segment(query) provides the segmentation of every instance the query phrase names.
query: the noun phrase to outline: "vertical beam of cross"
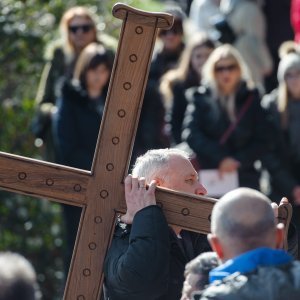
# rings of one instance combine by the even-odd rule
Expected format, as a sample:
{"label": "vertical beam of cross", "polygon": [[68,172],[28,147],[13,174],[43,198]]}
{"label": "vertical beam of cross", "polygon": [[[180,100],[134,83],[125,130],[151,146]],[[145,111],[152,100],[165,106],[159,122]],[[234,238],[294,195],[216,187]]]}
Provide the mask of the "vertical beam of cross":
{"label": "vertical beam of cross", "polygon": [[106,107],[102,121],[92,168],[92,177],[88,183],[86,196],[87,206],[83,210],[75,248],[65,294],[65,300],[87,300],[98,299],[101,291],[100,284],[102,280],[102,267],[112,231],[112,224],[115,217],[115,209],[120,201],[124,196],[124,189],[122,182],[127,171],[142,103],[143,96],[147,80],[147,76],[158,26],[163,27],[170,27],[172,23],[172,16],[160,14],[147,13],[127,7],[121,4],[116,4],[113,10],[114,16],[123,19],[123,24],[111,79],[109,92],[106,102]]}

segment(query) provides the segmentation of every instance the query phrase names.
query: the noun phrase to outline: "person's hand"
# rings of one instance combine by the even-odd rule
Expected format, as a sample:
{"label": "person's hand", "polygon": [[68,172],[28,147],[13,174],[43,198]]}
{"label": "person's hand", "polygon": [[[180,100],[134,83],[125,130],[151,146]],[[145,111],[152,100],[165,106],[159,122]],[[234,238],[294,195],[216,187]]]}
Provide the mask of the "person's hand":
{"label": "person's hand", "polygon": [[240,162],[230,157],[226,157],[228,158],[224,158],[219,165],[219,170],[220,174],[222,174],[226,172],[231,172],[235,171],[239,168],[240,164]]}
{"label": "person's hand", "polygon": [[278,204],[274,202],[271,203],[271,204],[273,211],[275,219],[279,218],[278,217]]}
{"label": "person's hand", "polygon": [[[279,207],[277,203],[273,202],[271,204],[274,214],[275,218],[278,218],[278,213],[279,215],[278,209]],[[282,204],[288,204],[289,202],[287,198],[285,197],[283,197],[280,202],[280,206]]]}
{"label": "person's hand", "polygon": [[293,190],[292,192],[295,205],[300,205],[300,186],[296,186]]}
{"label": "person's hand", "polygon": [[139,178],[128,175],[125,180],[125,196],[127,208],[126,214],[121,217],[121,221],[127,224],[132,224],[134,216],[137,212],[146,207],[152,205],[156,205],[155,192],[156,185],[156,181],[153,179],[147,189],[144,177]]}

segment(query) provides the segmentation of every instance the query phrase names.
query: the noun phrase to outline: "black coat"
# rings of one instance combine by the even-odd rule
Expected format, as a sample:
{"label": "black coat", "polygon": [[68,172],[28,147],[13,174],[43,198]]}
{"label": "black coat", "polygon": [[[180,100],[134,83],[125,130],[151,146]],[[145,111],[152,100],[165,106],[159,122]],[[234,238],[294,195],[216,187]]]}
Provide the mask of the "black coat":
{"label": "black coat", "polygon": [[293,150],[289,141],[289,135],[286,129],[283,129],[281,123],[281,115],[278,109],[277,103],[278,99],[278,91],[274,90],[271,94],[265,95],[262,101],[262,105],[266,110],[268,115],[267,119],[269,123],[271,130],[272,141],[270,149],[264,156],[262,160],[263,165],[268,171],[270,175],[270,179],[272,190],[274,197],[278,196],[278,201],[284,196],[288,197],[292,200],[292,191],[300,181],[300,162],[293,154]]}
{"label": "black coat", "polygon": [[254,162],[260,159],[262,155],[266,150],[266,135],[268,135],[265,119],[265,113],[260,104],[260,97],[257,89],[249,90],[243,82],[236,95],[235,100],[236,113],[237,117],[248,99],[252,96],[252,101],[249,107],[234,130],[225,143],[221,146],[220,141],[223,135],[228,129],[231,123],[226,112],[222,108],[218,100],[213,98],[211,91],[207,88],[203,87],[186,91],[189,102],[185,118],[183,137],[196,154],[202,169],[217,169],[221,161],[227,157],[231,157],[239,161],[241,165],[239,168],[239,178],[240,186],[252,187],[257,189],[260,174],[254,167]]}
{"label": "black coat", "polygon": [[[78,86],[73,85],[69,82],[65,82],[62,91],[62,98],[58,102],[58,112],[54,115],[52,127],[57,162],[64,165],[87,170],[91,170],[92,163],[101,121],[102,117],[105,99],[105,94],[97,100],[90,99],[85,91]],[[66,228],[66,238],[67,244],[65,262],[65,270],[68,271],[81,213],[81,208],[67,205],[63,205],[63,211]]]}
{"label": "black coat", "polygon": [[156,83],[150,80],[149,80],[146,86],[145,94],[141,111],[140,118],[137,130],[133,151],[132,159],[132,163],[134,163],[137,157],[143,154],[148,150],[153,149],[165,148],[169,146],[169,140],[168,136],[164,133],[165,119],[164,121],[165,113],[165,109]]}
{"label": "black coat", "polygon": [[[110,300],[152,300],[156,299],[165,300],[180,300],[184,277],[184,272],[185,264],[202,252],[211,251],[205,235],[182,231],[182,244],[175,235],[172,229],[168,227],[166,220],[161,210],[158,206],[149,206],[138,212],[134,218],[132,226],[127,225],[125,229],[118,225],[116,227],[111,246],[107,254],[104,265],[105,285],[105,291]],[[181,250],[186,247],[185,251]]]}
{"label": "black coat", "polygon": [[172,89],[173,97],[172,102],[172,106],[170,112],[169,121],[171,126],[171,130],[172,140],[176,145],[182,142],[181,138],[182,128],[184,117],[186,110],[187,104],[187,100],[185,94],[186,90],[189,88],[198,86],[200,81],[196,73],[194,76],[184,81],[177,81],[173,83]]}
{"label": "black coat", "polygon": [[83,169],[90,170],[92,163],[103,111],[106,95],[104,95],[97,100],[90,99],[85,90],[81,89],[79,86],[75,86],[70,83],[65,83],[62,92],[62,99],[59,101],[57,114],[55,115],[53,123],[53,131],[56,149],[59,163],[69,166]]}

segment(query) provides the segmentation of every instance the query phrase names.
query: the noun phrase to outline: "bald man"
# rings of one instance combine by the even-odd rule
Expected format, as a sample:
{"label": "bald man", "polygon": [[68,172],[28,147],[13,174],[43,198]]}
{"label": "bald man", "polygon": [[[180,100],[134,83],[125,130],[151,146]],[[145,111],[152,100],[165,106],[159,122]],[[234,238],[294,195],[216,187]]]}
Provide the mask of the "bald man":
{"label": "bald man", "polygon": [[300,299],[300,263],[292,258],[289,254],[282,250],[278,250],[283,242],[283,224],[276,225],[273,211],[270,200],[258,191],[246,188],[240,188],[228,193],[217,202],[213,209],[212,216],[211,233],[208,237],[212,247],[223,264],[209,272],[210,287],[196,295],[194,299],[240,300],[244,299],[267,300],[296,300]]}

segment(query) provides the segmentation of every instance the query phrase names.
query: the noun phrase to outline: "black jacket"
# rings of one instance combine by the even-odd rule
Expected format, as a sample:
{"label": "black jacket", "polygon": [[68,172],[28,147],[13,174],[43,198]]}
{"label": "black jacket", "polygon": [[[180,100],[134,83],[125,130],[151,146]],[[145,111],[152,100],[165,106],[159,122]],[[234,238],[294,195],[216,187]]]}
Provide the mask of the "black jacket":
{"label": "black jacket", "polygon": [[223,135],[228,129],[231,123],[226,112],[222,108],[218,100],[213,98],[211,91],[207,88],[202,86],[196,89],[188,90],[186,94],[189,101],[184,123],[183,139],[188,143],[191,148],[196,154],[202,169],[214,169],[218,168],[221,161],[227,157],[233,157],[241,163],[239,170],[239,174],[240,186],[246,186],[258,189],[259,174],[254,167],[254,162],[260,159],[262,155],[266,150],[266,135],[268,135],[265,119],[265,113],[260,104],[260,97],[257,89],[249,90],[243,82],[236,95],[235,100],[236,113],[237,117],[248,99],[252,96],[252,101],[249,107],[234,130],[225,143],[221,146],[220,141]]}
{"label": "black jacket", "polygon": [[106,95],[101,96],[98,100],[94,100],[90,99],[85,90],[81,89],[80,86],[75,86],[67,82],[64,86],[62,92],[62,98],[58,105],[58,110],[54,118],[53,125],[53,131],[58,160],[59,163],[65,165],[83,169],[90,170],[92,163],[103,111]]}
{"label": "black jacket", "polygon": [[146,86],[146,88],[137,131],[134,145],[132,159],[132,163],[134,163],[137,157],[143,154],[148,150],[153,149],[165,148],[169,146],[169,140],[167,135],[165,134],[164,129],[165,123],[164,119],[165,115],[165,109],[156,83],[150,80],[149,80]]}
{"label": "black jacket", "polygon": [[153,80],[157,82],[158,82],[165,73],[171,69],[175,68],[178,65],[180,57],[185,47],[186,46],[182,43],[176,50],[171,52],[167,51],[164,49],[160,49],[155,52],[154,51],[153,57],[150,68],[149,79]]}
{"label": "black jacket", "polygon": [[173,97],[172,106],[170,112],[169,121],[171,126],[171,130],[172,140],[176,145],[182,142],[181,138],[182,128],[184,117],[186,110],[187,104],[187,100],[185,94],[186,90],[189,88],[198,86],[200,81],[196,73],[194,76],[184,81],[177,81],[173,83],[172,89]]}
{"label": "black jacket", "polygon": [[206,251],[211,251],[205,235],[187,232],[187,231],[182,232],[182,241],[179,242],[173,231],[169,228],[165,218],[161,210],[158,206],[150,206],[143,209],[136,214],[132,225],[122,229],[122,225],[117,225],[113,238],[111,246],[106,257],[104,267],[106,299],[113,300],[153,300],[157,299],[164,300],[180,300],[184,277],[184,272],[185,264],[200,253]]}
{"label": "black jacket", "polygon": [[292,191],[295,186],[300,183],[300,162],[293,155],[293,150],[289,142],[289,136],[287,130],[283,129],[281,123],[281,115],[278,109],[277,103],[278,99],[278,91],[274,90],[271,94],[265,95],[262,101],[262,106],[267,110],[267,120],[269,124],[271,132],[272,140],[269,151],[263,156],[262,162],[264,167],[269,171],[271,184],[274,195],[278,194],[279,199],[284,196],[289,197],[291,200]]}
{"label": "black jacket", "polygon": [[295,261],[284,265],[268,267],[259,267],[253,272],[245,274],[234,273],[226,278],[211,285],[198,296],[193,299],[198,300],[248,300],[252,299],[259,300],[296,300],[300,299],[300,262]]}

